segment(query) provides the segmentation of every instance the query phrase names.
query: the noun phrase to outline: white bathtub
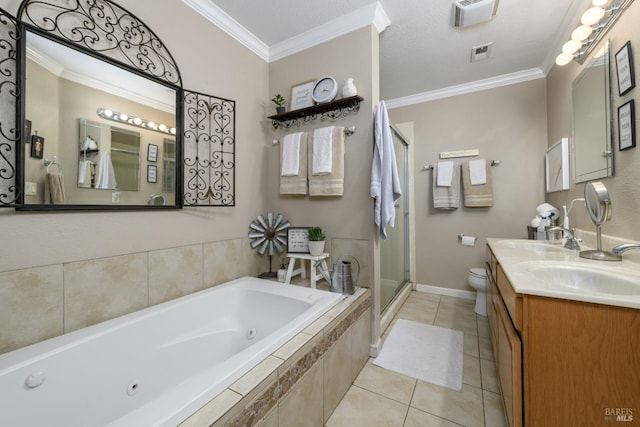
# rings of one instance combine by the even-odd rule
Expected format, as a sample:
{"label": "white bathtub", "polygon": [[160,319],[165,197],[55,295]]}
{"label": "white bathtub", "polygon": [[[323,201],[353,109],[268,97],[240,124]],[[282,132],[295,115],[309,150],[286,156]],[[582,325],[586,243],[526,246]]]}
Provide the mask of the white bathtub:
{"label": "white bathtub", "polygon": [[247,277],[222,285],[7,353],[0,356],[0,426],[47,426],[56,427],[121,426],[176,426],[334,305],[343,295]]}

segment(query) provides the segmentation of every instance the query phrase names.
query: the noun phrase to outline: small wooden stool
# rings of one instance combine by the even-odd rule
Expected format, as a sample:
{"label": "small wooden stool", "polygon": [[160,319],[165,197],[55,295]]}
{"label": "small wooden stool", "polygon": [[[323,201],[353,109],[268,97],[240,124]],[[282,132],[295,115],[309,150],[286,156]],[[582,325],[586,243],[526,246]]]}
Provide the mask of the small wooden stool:
{"label": "small wooden stool", "polygon": [[[294,253],[287,253],[287,257],[290,259],[284,283],[290,285],[292,277],[300,274],[302,279],[306,278],[306,271],[304,263],[307,259],[310,264],[310,287],[315,289],[317,280],[323,278],[319,271],[317,262],[320,261],[320,268],[327,269],[326,259],[329,257],[329,253],[324,253],[319,255],[315,255]],[[300,265],[299,269],[295,269],[295,264],[296,260],[299,260]]]}

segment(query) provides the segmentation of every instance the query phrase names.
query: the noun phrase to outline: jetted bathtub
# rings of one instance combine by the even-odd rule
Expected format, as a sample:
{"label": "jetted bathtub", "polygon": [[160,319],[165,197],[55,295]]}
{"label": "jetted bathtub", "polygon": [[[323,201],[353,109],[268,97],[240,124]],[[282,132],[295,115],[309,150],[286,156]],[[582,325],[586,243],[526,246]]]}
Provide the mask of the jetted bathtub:
{"label": "jetted bathtub", "polygon": [[102,426],[176,426],[334,305],[343,295],[313,289],[281,284],[251,277],[244,277],[228,283],[0,355],[0,426],[54,426],[77,427]]}

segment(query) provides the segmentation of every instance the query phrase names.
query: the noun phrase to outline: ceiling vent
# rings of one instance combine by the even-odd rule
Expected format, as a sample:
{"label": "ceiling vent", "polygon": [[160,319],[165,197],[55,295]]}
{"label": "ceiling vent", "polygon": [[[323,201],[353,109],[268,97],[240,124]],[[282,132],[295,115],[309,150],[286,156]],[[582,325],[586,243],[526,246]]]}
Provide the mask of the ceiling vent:
{"label": "ceiling vent", "polygon": [[499,0],[457,0],[453,6],[453,26],[457,28],[463,28],[471,26],[491,20],[496,15]]}

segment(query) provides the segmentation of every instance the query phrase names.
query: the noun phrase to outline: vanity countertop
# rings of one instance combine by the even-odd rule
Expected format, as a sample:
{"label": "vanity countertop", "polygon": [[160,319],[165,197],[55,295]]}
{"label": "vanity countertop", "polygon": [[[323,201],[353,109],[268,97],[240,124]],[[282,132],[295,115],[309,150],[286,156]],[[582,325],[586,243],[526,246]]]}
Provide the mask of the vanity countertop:
{"label": "vanity countertop", "polygon": [[488,238],[487,242],[493,253],[516,293],[534,295],[640,309],[640,263],[624,257],[622,261],[597,261],[580,258],[579,252],[567,249],[562,246],[535,240]]}

